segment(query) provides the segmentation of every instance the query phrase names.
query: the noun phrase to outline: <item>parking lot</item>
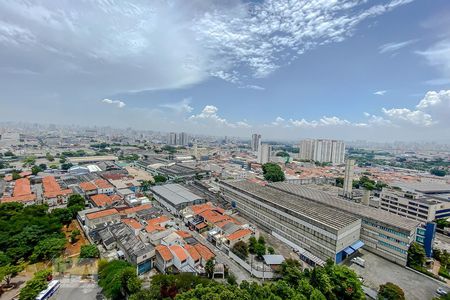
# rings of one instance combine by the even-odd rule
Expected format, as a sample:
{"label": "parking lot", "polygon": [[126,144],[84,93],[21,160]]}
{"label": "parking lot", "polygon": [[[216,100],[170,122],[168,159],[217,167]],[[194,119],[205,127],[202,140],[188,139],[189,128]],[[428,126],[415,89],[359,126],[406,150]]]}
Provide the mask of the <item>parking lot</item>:
{"label": "parking lot", "polygon": [[49,299],[54,300],[61,299],[68,300],[103,300],[104,298],[101,294],[101,289],[95,281],[91,280],[82,280],[79,276],[75,276],[70,278],[64,278],[60,279],[61,284],[59,288],[55,294]]}
{"label": "parking lot", "polygon": [[360,250],[361,254],[360,256],[365,260],[365,268],[364,268],[352,263],[348,263],[355,272],[365,280],[363,284],[377,291],[380,285],[389,282],[395,283],[402,288],[405,293],[406,299],[411,300],[422,300],[431,299],[437,296],[436,291],[437,288],[446,285],[444,283],[440,283],[427,277],[388,261],[383,258],[364,250]]}

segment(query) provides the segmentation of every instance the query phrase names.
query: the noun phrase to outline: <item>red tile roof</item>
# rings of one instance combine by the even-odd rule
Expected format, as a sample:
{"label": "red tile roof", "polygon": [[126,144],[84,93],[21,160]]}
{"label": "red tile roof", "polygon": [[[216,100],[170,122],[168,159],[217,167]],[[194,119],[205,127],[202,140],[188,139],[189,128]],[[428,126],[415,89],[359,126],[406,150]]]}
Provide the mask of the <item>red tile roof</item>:
{"label": "red tile roof", "polygon": [[103,194],[95,194],[97,195],[93,195],[90,197],[91,199],[97,207],[101,207],[105,206],[110,205],[113,203],[112,198],[107,195]]}
{"label": "red tile roof", "polygon": [[198,261],[201,257],[199,253],[195,248],[195,247],[188,244],[187,243],[184,247],[188,252],[190,256],[194,261]]}
{"label": "red tile roof", "polygon": [[181,230],[176,231],[174,232],[180,236],[180,237],[184,239],[184,238],[188,238],[193,236],[188,232]]}
{"label": "red tile roof", "polygon": [[31,194],[31,187],[29,179],[25,178],[20,178],[15,181],[15,184],[13,192],[13,196],[15,197],[29,195]]}
{"label": "red tile roof", "polygon": [[188,256],[184,249],[181,246],[177,245],[173,245],[169,247],[170,251],[181,261],[184,261],[188,259]]}
{"label": "red tile roof", "polygon": [[98,188],[104,189],[109,188],[113,188],[113,186],[107,181],[103,179],[97,179],[93,181],[96,186],[97,184]]}
{"label": "red tile roof", "polygon": [[200,244],[195,244],[194,246],[197,251],[204,260],[208,260],[215,257],[215,254],[208,248],[204,245],[199,243]]}
{"label": "red tile roof", "polygon": [[241,229],[225,237],[230,241],[235,240],[241,238],[252,233],[253,232],[249,229]]}
{"label": "red tile roof", "polygon": [[128,218],[126,218],[121,220],[123,223],[134,229],[140,230],[143,227],[139,222],[134,219]]}
{"label": "red tile roof", "polygon": [[141,205],[134,207],[128,208],[123,210],[122,213],[127,214],[131,214],[142,210],[149,209],[153,206],[150,204],[143,204],[145,205]]}
{"label": "red tile roof", "polygon": [[146,232],[148,233],[152,233],[156,231],[164,231],[165,229],[165,228],[159,225],[152,225],[150,224],[145,227]]}
{"label": "red tile roof", "polygon": [[47,176],[42,179],[42,183],[43,187],[44,195],[45,198],[55,198],[55,197],[67,195],[72,194],[72,190],[70,189],[66,189],[62,190],[59,184],[53,176]]}
{"label": "red tile roof", "polygon": [[82,190],[84,191],[88,191],[97,190],[97,186],[91,182],[81,182],[79,185]]}
{"label": "red tile roof", "polygon": [[147,221],[148,224],[151,225],[158,225],[164,222],[166,222],[170,220],[171,219],[164,215],[160,216],[159,217],[148,220]]}
{"label": "red tile roof", "polygon": [[163,245],[159,245],[155,247],[156,253],[157,251],[164,260],[165,261],[169,261],[173,259],[173,256],[171,252],[167,246]]}
{"label": "red tile roof", "polygon": [[89,219],[95,219],[108,216],[111,215],[118,214],[118,212],[117,210],[113,208],[114,209],[108,209],[96,212],[86,214],[86,218]]}

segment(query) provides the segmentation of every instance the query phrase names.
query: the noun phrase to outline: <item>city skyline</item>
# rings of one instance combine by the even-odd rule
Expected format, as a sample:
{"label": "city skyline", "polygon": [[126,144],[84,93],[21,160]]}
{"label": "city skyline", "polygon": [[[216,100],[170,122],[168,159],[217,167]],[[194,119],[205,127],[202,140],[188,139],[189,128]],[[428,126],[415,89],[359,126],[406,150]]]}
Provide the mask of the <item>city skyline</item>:
{"label": "city skyline", "polygon": [[[295,140],[305,138],[327,138],[347,140],[392,141],[396,140],[447,141],[450,116],[450,5],[442,0],[435,1],[432,6],[419,1],[402,0],[365,3],[345,1],[338,3],[323,1],[308,5],[303,1],[235,1],[225,3],[197,1],[187,4],[176,1],[170,4],[159,2],[149,4],[131,1],[116,3],[93,2],[86,4],[63,2],[54,7],[34,0],[27,5],[23,2],[5,2],[0,4],[1,77],[0,116],[1,120],[117,127],[169,132],[187,132],[205,135],[250,137],[253,132],[261,133],[264,139]],[[103,24],[96,27],[92,20]]]}

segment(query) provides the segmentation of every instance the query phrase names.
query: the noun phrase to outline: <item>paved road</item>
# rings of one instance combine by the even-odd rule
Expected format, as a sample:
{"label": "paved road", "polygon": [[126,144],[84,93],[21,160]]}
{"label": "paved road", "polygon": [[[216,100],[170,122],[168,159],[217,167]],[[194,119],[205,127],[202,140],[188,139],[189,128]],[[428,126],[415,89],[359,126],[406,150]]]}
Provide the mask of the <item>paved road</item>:
{"label": "paved road", "polygon": [[79,278],[74,278],[70,279],[64,278],[59,281],[61,281],[61,285],[57,292],[49,299],[54,300],[100,300],[104,299],[100,292],[101,292],[101,288],[93,281],[84,281]]}
{"label": "paved road", "polygon": [[386,259],[364,250],[360,250],[365,261],[366,268],[363,268],[355,264],[351,264],[350,268],[354,270],[358,275],[363,277],[365,285],[377,291],[380,285],[388,282],[392,282],[403,288],[407,300],[427,300],[437,296],[435,292],[438,287],[445,286],[445,283],[440,283],[429,278],[386,260]]}

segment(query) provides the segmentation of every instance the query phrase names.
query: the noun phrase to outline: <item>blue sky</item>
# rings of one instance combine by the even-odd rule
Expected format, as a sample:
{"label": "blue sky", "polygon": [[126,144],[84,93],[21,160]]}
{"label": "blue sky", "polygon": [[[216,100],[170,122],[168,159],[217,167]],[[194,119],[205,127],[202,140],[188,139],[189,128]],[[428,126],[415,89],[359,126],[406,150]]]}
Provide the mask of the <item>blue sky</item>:
{"label": "blue sky", "polygon": [[175,1],[60,1],[57,5],[42,1],[1,1],[0,9],[0,118],[5,120],[92,125],[105,125],[167,131],[173,130],[216,135],[248,136],[253,132],[259,132],[267,139],[295,139],[307,137],[325,137],[384,141],[399,140],[450,140],[450,2],[445,0],[315,1],[266,0],[262,1]]}

